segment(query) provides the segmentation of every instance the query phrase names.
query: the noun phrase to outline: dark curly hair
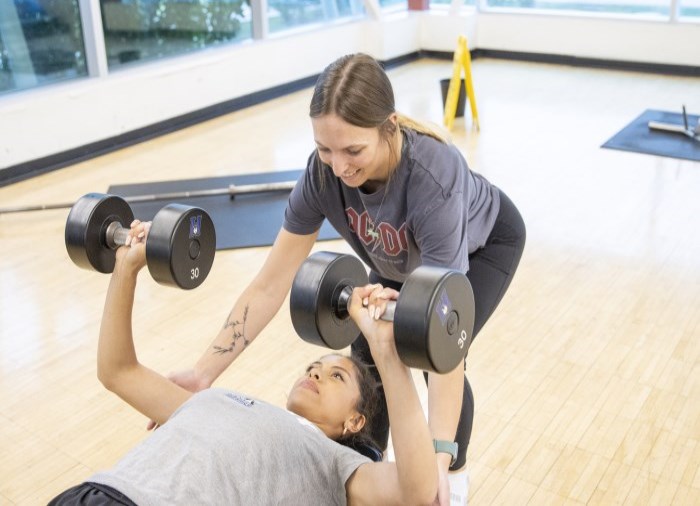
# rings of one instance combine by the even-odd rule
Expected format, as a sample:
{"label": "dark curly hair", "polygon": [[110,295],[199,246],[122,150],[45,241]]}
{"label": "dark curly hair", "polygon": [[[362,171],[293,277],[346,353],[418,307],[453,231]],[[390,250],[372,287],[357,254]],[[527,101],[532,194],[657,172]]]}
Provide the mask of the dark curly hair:
{"label": "dark curly hair", "polygon": [[358,401],[355,408],[360,414],[364,416],[366,421],[364,427],[356,433],[348,433],[337,440],[338,443],[351,448],[376,461],[382,459],[382,453],[379,449],[379,446],[372,436],[370,430],[371,424],[370,422],[378,411],[381,399],[379,394],[380,384],[374,377],[366,364],[355,357],[338,354],[336,355],[350,360],[356,370],[360,393]]}

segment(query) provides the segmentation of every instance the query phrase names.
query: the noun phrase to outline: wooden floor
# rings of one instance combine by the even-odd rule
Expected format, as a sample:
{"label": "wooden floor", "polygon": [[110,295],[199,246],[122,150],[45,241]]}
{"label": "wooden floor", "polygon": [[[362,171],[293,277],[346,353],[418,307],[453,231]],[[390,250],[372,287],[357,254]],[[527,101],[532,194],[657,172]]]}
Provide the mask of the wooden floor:
{"label": "wooden floor", "polygon": [[[504,301],[471,348],[467,367],[478,404],[469,456],[471,505],[623,504],[700,505],[700,163],[599,148],[607,139],[647,108],[678,111],[684,103],[690,112],[700,113],[700,79],[479,59],[472,63],[482,131],[474,131],[469,120],[459,119],[452,135],[472,167],[508,193],[521,210],[528,228],[528,240],[521,267]],[[144,418],[103,389],[95,377],[96,338],[108,277],[74,267],[65,252],[63,233],[67,209],[0,217],[0,504],[38,505],[114,461],[147,435]],[[302,168],[313,144],[307,109],[311,90],[306,90],[25,182],[0,188],[0,207],[72,200],[89,191],[105,192],[109,185]],[[235,299],[265,259],[266,248],[218,251],[212,272],[201,288],[188,292],[162,287],[144,275],[138,291],[135,330],[143,362],[165,373],[191,366],[216,334]],[[217,382],[282,405],[291,382],[323,350],[296,339],[287,312],[282,310],[258,341]],[[439,124],[441,117],[440,79],[450,75],[451,62],[423,60],[390,70],[401,112]],[[342,242],[320,242],[315,249],[350,251]]]}

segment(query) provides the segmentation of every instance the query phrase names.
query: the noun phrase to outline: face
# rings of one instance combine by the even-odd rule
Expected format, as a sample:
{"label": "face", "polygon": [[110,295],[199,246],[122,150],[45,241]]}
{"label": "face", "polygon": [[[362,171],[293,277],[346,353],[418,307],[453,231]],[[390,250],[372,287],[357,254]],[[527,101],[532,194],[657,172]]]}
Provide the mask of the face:
{"label": "face", "polygon": [[351,125],[336,115],[332,114],[312,119],[312,126],[319,155],[322,161],[331,167],[336,177],[340,178],[349,187],[359,187],[368,182],[373,183],[384,183],[389,177],[390,149],[388,144],[381,136],[378,128],[364,128]]}
{"label": "face", "polygon": [[344,428],[353,431],[360,415],[355,408],[359,399],[360,391],[356,369],[353,364],[348,358],[335,355],[328,355],[310,364],[307,368],[306,374],[296,381],[287,399],[287,409],[307,419],[315,424],[327,435],[333,439],[338,439],[343,433]]}

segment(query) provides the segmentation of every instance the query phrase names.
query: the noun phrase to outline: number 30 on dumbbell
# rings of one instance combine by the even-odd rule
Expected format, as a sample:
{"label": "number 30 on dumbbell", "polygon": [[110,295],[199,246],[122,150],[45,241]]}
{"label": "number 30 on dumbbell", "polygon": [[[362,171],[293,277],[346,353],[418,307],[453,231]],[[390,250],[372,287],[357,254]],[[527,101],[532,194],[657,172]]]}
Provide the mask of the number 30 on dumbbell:
{"label": "number 30 on dumbbell", "polygon": [[[216,237],[213,223],[209,215],[202,209],[180,204],[169,204],[160,210],[154,217],[146,242],[147,265],[152,277],[161,284],[188,289],[193,289],[200,285],[210,272],[216,249]],[[110,273],[114,270],[117,248],[125,243],[134,215],[128,203],[120,197],[106,194],[90,193],[79,199],[72,207],[66,222],[65,241],[69,257],[79,267],[104,273]]]}
{"label": "number 30 on dumbbell", "polygon": [[[465,274],[454,270],[421,265],[404,282],[396,302],[390,301],[381,319],[393,321],[396,346],[402,362],[408,366],[439,373],[450,372],[464,361],[471,343],[474,321],[474,298],[470,283]],[[327,252],[318,252],[310,256],[302,265],[295,276],[290,295],[290,307],[293,326],[301,338],[310,343],[337,350],[346,347],[359,337],[360,331],[349,316],[347,308],[353,288],[366,285],[369,280],[364,266],[357,257]]]}

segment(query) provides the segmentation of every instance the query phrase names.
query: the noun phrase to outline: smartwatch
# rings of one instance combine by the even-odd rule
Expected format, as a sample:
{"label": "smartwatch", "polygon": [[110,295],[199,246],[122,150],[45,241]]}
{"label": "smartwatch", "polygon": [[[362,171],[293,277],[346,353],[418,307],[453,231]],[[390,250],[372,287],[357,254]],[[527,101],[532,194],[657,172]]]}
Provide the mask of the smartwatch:
{"label": "smartwatch", "polygon": [[441,440],[437,440],[433,439],[433,443],[435,451],[435,453],[447,453],[451,455],[451,460],[450,465],[452,465],[456,462],[458,450],[458,443],[451,441]]}

